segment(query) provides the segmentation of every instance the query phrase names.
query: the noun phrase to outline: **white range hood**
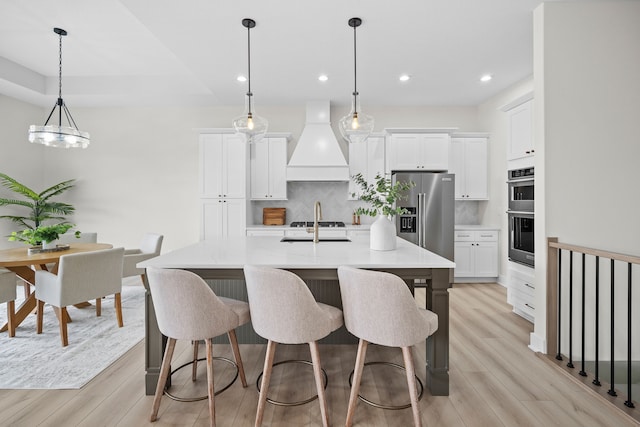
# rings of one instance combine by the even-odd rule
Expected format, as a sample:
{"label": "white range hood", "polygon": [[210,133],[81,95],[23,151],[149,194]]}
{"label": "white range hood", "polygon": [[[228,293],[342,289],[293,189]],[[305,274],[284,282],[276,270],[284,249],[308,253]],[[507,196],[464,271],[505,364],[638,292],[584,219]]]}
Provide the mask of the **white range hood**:
{"label": "white range hood", "polygon": [[338,142],[330,125],[330,106],[329,101],[311,101],[307,103],[306,124],[292,155],[287,167],[287,181],[349,181],[349,168]]}

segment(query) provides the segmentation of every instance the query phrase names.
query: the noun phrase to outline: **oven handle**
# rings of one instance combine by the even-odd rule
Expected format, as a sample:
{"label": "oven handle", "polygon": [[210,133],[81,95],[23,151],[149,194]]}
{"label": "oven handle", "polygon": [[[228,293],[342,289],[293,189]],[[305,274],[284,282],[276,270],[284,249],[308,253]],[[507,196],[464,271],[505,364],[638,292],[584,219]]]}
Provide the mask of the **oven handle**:
{"label": "oven handle", "polygon": [[534,214],[534,212],[530,211],[519,211],[507,210],[506,212],[507,214],[524,215],[530,215],[532,218]]}

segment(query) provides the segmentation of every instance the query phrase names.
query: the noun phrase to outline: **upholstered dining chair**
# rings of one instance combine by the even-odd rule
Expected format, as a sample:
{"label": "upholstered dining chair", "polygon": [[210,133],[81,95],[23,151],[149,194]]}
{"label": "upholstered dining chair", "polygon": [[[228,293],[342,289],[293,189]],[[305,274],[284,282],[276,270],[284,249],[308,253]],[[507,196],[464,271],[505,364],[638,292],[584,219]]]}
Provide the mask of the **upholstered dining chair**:
{"label": "upholstered dining chair", "polygon": [[[343,322],[342,311],[336,307],[316,302],[310,290],[300,277],[288,271],[266,267],[245,265],[244,272],[253,327],[257,334],[268,340],[255,423],[256,427],[262,424],[277,343],[290,344],[309,343],[318,399],[320,404],[323,427],[329,426],[329,418],[324,388],[322,371],[319,350],[317,342],[342,326]],[[309,402],[315,398],[300,402],[285,403],[268,400],[272,403],[290,406]]]}
{"label": "upholstered dining chair", "polygon": [[7,324],[9,337],[15,337],[15,306],[17,279],[16,274],[8,270],[0,269],[0,303],[7,302]]}
{"label": "upholstered dining chair", "polygon": [[[418,307],[405,282],[393,274],[340,266],[338,272],[345,324],[348,331],[359,338],[359,342],[345,426],[348,427],[352,425],[356,404],[359,397],[359,390],[368,342],[391,347],[401,347],[404,361],[415,427],[422,425],[415,379],[415,371],[412,353],[412,346],[425,341],[427,337],[435,333],[438,327],[438,318],[435,313]],[[396,407],[386,406],[391,409],[400,409]]]}
{"label": "upholstered dining chair", "polygon": [[44,270],[36,271],[36,286],[35,295],[37,302],[37,333],[42,334],[44,302],[53,306],[59,321],[61,339],[63,347],[68,345],[67,326],[68,319],[67,306],[95,299],[97,316],[100,316],[101,299],[105,296],[114,294],[115,298],[115,310],[118,327],[123,327],[121,300],[122,278],[121,276],[124,248],[109,249],[61,256],[57,275]]}
{"label": "upholstered dining chair", "polygon": [[247,386],[244,370],[235,332],[236,328],[251,321],[248,303],[228,298],[218,297],[202,278],[191,272],[180,270],[149,268],[148,273],[149,288],[160,332],[168,338],[155,394],[150,421],[156,421],[161,399],[164,393],[176,340],[181,339],[195,341],[205,340],[206,354],[210,424],[215,427],[215,402],[212,339],[220,335],[227,334],[233,351],[236,365],[243,387]]}
{"label": "upholstered dining chair", "polygon": [[163,235],[152,233],[146,233],[143,237],[140,243],[140,247],[137,249],[125,249],[125,252],[123,264],[122,277],[123,278],[139,275],[144,283],[145,270],[135,266],[140,262],[160,255],[161,248],[163,240]]}

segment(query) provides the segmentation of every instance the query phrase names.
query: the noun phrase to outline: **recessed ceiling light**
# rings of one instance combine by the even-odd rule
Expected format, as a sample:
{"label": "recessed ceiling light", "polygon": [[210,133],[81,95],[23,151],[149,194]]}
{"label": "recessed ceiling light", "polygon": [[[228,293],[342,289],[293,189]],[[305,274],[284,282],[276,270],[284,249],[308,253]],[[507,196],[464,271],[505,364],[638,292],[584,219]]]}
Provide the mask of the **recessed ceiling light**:
{"label": "recessed ceiling light", "polygon": [[410,76],[406,74],[402,74],[401,76],[400,74],[399,80],[403,82],[405,82],[409,80],[410,80],[411,76]]}
{"label": "recessed ceiling light", "polygon": [[486,74],[480,77],[480,79],[481,82],[488,82],[493,79],[491,74]]}
{"label": "recessed ceiling light", "polygon": [[322,82],[326,82],[328,80],[328,76],[324,74],[323,74],[318,77],[318,80]]}
{"label": "recessed ceiling light", "polygon": [[246,82],[247,80],[246,76],[240,75],[237,77],[237,81],[240,82]]}

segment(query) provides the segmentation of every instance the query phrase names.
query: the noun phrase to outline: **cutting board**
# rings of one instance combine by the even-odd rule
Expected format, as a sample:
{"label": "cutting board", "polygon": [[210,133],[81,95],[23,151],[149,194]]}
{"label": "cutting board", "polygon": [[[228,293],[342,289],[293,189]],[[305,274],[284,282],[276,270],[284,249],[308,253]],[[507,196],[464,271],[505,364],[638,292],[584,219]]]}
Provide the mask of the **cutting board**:
{"label": "cutting board", "polygon": [[285,225],[286,221],[286,208],[263,208],[263,225]]}

